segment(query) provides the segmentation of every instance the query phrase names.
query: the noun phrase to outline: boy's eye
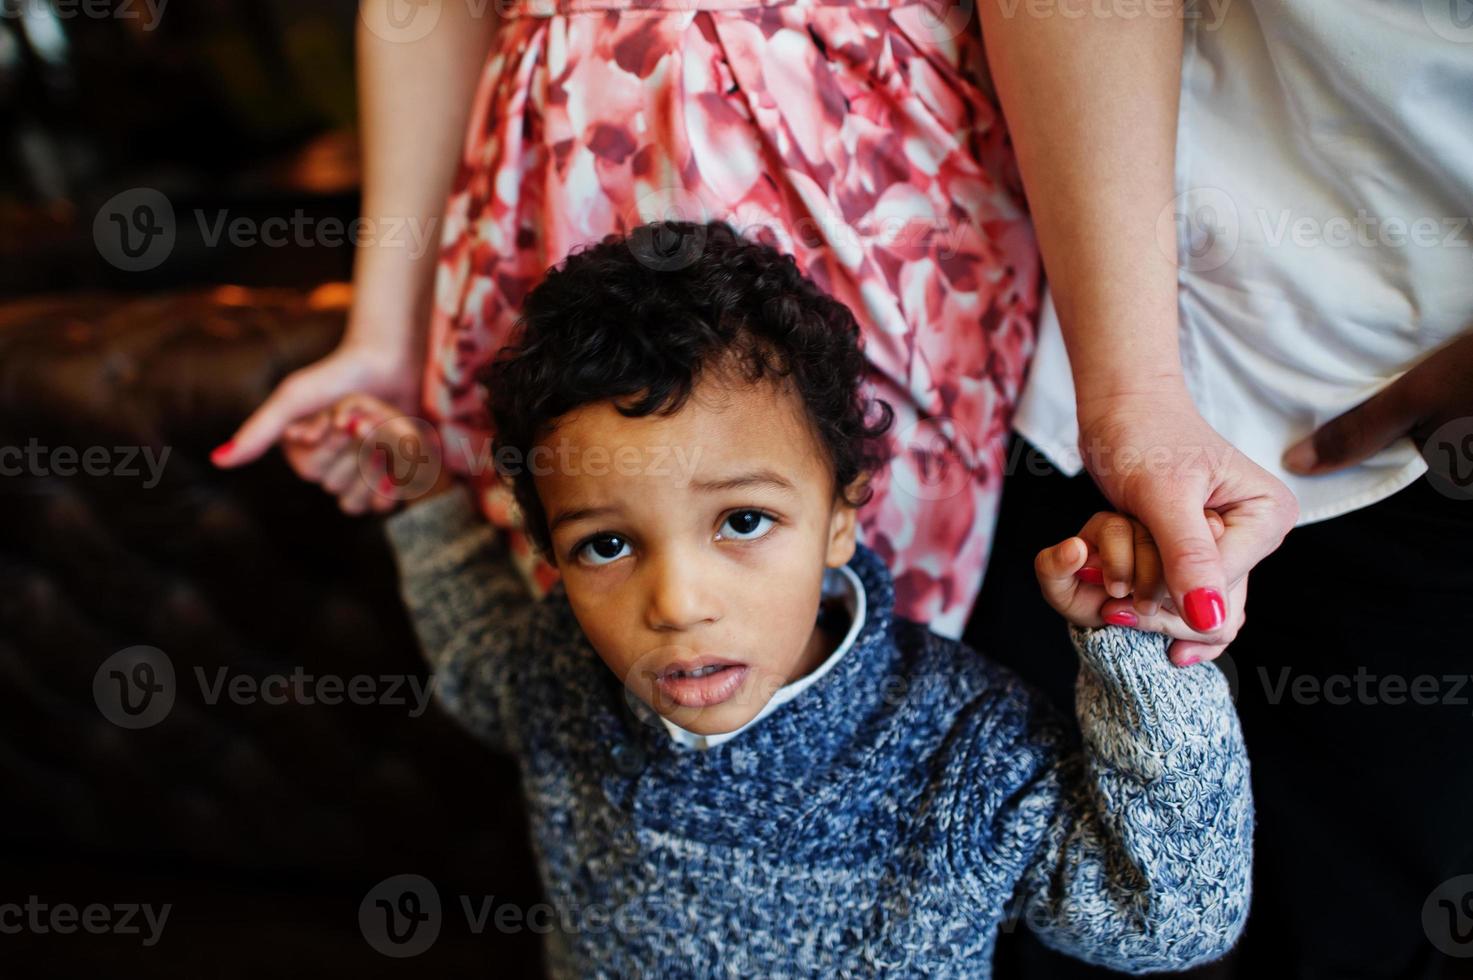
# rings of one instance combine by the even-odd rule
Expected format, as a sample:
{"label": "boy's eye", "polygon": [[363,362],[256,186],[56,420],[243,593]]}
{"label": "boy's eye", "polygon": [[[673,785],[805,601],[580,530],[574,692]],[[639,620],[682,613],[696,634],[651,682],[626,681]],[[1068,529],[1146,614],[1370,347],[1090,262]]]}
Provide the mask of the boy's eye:
{"label": "boy's eye", "polygon": [[588,556],[588,564],[597,566],[608,564],[622,557],[622,552],[628,541],[617,535],[601,535],[590,539],[578,548],[575,557]]}
{"label": "boy's eye", "polygon": [[738,540],[754,540],[763,536],[768,532],[776,519],[765,513],[751,508],[734,512],[725,519],[724,526],[730,526],[736,532],[733,536]]}

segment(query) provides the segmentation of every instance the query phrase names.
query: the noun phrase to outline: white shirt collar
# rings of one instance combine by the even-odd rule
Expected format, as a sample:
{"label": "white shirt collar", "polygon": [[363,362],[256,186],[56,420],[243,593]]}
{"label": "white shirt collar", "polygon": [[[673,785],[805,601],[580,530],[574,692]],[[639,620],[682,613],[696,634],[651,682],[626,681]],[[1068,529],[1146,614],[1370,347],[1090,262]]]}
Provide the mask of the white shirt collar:
{"label": "white shirt collar", "polygon": [[822,586],[823,599],[839,599],[850,613],[850,625],[844,637],[832,653],[816,668],[806,675],[785,685],[776,691],[768,702],[750,721],[733,731],[709,735],[701,735],[682,728],[662,716],[661,720],[674,742],[687,748],[705,749],[717,746],[746,730],[801,693],[831,670],[853,645],[864,623],[866,612],[866,598],[863,583],[855,572],[846,565],[835,568],[826,568]]}

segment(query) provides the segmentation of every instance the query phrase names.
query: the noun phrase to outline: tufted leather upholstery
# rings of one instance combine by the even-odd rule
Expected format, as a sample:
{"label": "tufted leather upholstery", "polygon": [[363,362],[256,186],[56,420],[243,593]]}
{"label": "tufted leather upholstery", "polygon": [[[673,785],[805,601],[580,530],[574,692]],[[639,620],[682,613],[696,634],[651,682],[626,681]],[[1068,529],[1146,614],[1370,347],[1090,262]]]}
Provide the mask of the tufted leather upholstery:
{"label": "tufted leather upholstery", "polygon": [[[356,932],[358,902],[367,887],[389,875],[414,871],[436,882],[452,915],[456,892],[537,902],[513,766],[476,744],[434,708],[415,719],[410,705],[210,704],[195,669],[213,684],[221,667],[234,675],[424,675],[376,518],[345,518],[321,490],[298,482],[277,453],[239,471],[218,472],[206,458],[287,372],[330,351],[344,327],[343,287],[309,293],[223,289],[136,298],[96,295],[36,299],[0,307],[0,446],[35,446],[40,464],[0,461],[0,644],[0,866],[22,855],[36,882],[54,882],[48,868],[66,866],[82,901],[94,875],[128,883],[145,873],[163,902],[184,890],[204,906],[179,918],[153,962],[208,935],[227,960],[249,961],[257,938],[283,931],[270,915],[244,922],[214,897],[245,883],[300,900],[308,894],[344,960],[372,956]],[[93,696],[94,676],[108,655],[141,643],[163,650],[175,669],[177,698],[167,718],[152,727],[130,731],[108,721]],[[463,922],[454,936],[471,963],[495,959],[500,976],[526,975],[537,936],[467,935]],[[113,473],[58,475],[66,447],[104,447]],[[155,486],[140,447],[168,453]],[[78,937],[43,948],[48,959],[88,948]],[[234,952],[219,930],[239,926],[244,943]],[[159,875],[187,874],[194,885],[158,885]],[[217,961],[208,976],[235,976]]]}

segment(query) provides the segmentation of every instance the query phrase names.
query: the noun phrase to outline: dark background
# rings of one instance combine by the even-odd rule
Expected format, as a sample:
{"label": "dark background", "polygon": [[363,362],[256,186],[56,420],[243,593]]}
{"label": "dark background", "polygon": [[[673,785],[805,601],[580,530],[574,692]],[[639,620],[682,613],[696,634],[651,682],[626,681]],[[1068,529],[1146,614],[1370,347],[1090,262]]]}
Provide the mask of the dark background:
{"label": "dark background", "polygon": [[[219,472],[206,459],[283,376],[331,349],[343,329],[352,251],[341,230],[359,211],[352,48],[356,5],[348,0],[172,0],[158,17],[141,1],[0,0],[0,447],[101,448],[116,465],[102,475],[64,472],[57,454],[0,479],[0,977],[536,976],[539,938],[527,929],[476,933],[466,925],[460,895],[530,908],[538,899],[514,771],[433,709],[417,718],[402,704],[209,703],[195,675],[322,675],[422,678],[425,672],[395,589],[394,567],[375,520],[345,518],[322,492],[295,479],[276,452],[243,470]],[[439,940],[414,959],[374,951],[359,921],[360,906],[376,883],[400,873],[424,876],[444,905]],[[140,644],[161,650],[176,671],[173,707],[159,723],[132,731],[110,721],[92,687],[105,659]],[[172,906],[158,943],[144,947],[142,933],[38,930],[3,910],[35,900],[48,908],[106,906],[111,922],[131,903]],[[283,245],[210,243],[197,218],[296,219],[329,235]],[[128,267],[111,214],[164,229],[166,248]],[[127,470],[122,450],[169,452],[156,485]],[[174,218],[146,209],[162,197]]]}

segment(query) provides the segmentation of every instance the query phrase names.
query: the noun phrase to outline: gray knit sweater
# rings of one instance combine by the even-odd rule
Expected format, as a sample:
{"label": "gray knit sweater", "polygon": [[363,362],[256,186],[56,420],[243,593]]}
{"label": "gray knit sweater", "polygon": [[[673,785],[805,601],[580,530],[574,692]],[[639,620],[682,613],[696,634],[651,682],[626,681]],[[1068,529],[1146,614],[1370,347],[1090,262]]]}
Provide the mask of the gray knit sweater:
{"label": "gray knit sweater", "polygon": [[1115,627],[1071,631],[1081,660],[1076,707],[1084,747],[1036,692],[968,647],[893,615],[893,581],[881,559],[862,544],[849,564],[865,585],[868,612],[853,648],[815,685],[733,740],[705,751],[680,748],[598,658],[574,619],[560,582],[540,602],[531,599],[497,532],[474,514],[469,498],[458,490],[396,514],[385,525],[400,567],[403,591],[444,707],[476,735],[520,761],[539,868],[562,925],[548,937],[552,973],[566,977],[988,977],[997,933],[1023,919],[1043,942],[1085,960],[1132,972],[1188,967],[1223,954],[1239,935],[1248,907],[1253,819],[1246,756],[1226,682],[1211,664],[1172,668],[1161,636]]}

